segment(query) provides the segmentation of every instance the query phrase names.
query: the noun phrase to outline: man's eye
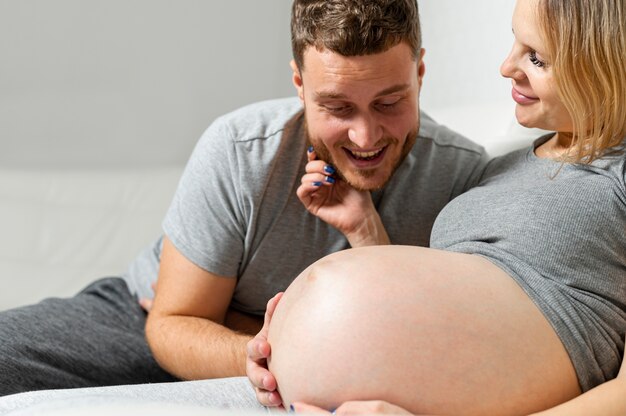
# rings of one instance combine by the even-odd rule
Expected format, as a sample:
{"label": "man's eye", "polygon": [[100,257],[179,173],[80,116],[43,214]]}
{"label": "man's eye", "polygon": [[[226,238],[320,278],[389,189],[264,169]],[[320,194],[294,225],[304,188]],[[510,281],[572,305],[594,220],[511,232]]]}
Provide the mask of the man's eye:
{"label": "man's eye", "polygon": [[394,109],[397,105],[399,100],[389,100],[387,101],[382,101],[377,103],[376,106],[379,110],[390,110]]}
{"label": "man's eye", "polygon": [[332,114],[343,114],[348,112],[350,107],[346,106],[333,106],[325,105],[323,106],[322,106],[325,110]]}

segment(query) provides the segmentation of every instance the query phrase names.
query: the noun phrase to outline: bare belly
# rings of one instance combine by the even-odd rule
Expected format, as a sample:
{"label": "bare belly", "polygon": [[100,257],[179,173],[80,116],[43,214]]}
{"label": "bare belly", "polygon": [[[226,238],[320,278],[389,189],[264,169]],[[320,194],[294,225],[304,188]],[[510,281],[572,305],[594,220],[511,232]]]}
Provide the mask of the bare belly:
{"label": "bare belly", "polygon": [[270,326],[269,340],[272,347],[270,369],[277,379],[284,402],[303,401],[330,409],[348,400],[385,400],[417,413],[484,415],[504,415],[525,414],[552,406],[580,394],[574,370],[565,349],[549,324],[531,300],[509,276],[484,258],[476,256],[415,247],[390,246],[363,248],[336,253],[317,262],[302,273],[289,288],[278,306]]}

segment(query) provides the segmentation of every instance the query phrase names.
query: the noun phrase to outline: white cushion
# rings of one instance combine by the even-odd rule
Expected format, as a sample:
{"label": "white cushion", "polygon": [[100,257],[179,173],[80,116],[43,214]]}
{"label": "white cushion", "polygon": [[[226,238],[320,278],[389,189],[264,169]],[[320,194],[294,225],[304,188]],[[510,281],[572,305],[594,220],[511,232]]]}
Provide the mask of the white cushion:
{"label": "white cushion", "polygon": [[49,296],[70,296],[95,279],[109,275],[120,275],[138,252],[161,234],[161,224],[183,168],[172,167],[143,170],[121,169],[101,170],[32,170],[0,169],[0,280],[0,310],[36,301]]}
{"label": "white cushion", "polygon": [[546,132],[542,130],[525,128],[518,124],[514,117],[515,103],[511,100],[500,102],[495,102],[488,104],[438,107],[426,109],[427,113],[435,119],[438,123],[443,124],[485,147],[489,155],[493,157],[498,156],[531,144],[533,140]]}

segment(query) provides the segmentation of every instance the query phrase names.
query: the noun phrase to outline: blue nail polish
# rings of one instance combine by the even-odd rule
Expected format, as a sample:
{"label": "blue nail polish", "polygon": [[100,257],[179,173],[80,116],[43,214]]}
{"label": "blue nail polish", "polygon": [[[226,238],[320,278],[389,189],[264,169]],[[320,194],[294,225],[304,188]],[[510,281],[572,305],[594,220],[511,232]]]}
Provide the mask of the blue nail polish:
{"label": "blue nail polish", "polygon": [[307,150],[309,152],[307,153],[312,153],[314,151],[314,147],[312,146],[313,145],[309,146]]}
{"label": "blue nail polish", "polygon": [[335,179],[333,177],[329,176],[328,176],[325,178],[326,182],[333,184],[335,183]]}
{"label": "blue nail polish", "polygon": [[336,170],[333,166],[329,165],[325,165],[324,167],[324,171],[329,174],[331,175],[335,173],[336,171]]}
{"label": "blue nail polish", "polygon": [[322,186],[322,182],[315,181],[317,182],[312,182],[312,185],[317,187]]}
{"label": "blue nail polish", "polygon": [[289,410],[288,413],[295,413],[295,409],[293,405],[292,404],[289,406]]}

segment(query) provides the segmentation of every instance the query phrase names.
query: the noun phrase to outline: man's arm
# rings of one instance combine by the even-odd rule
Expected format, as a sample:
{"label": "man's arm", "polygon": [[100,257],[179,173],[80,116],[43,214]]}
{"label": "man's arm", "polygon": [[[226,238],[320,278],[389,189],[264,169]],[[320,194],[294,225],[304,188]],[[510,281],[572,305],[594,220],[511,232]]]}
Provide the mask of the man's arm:
{"label": "man's arm", "polygon": [[233,278],[214,275],[198,267],[181,254],[168,239],[164,237],[156,297],[146,323],[146,338],[156,360],[165,370],[182,379],[202,379],[245,375],[246,351],[246,343],[253,337],[232,331],[223,325],[228,308],[232,298],[237,280]]}

